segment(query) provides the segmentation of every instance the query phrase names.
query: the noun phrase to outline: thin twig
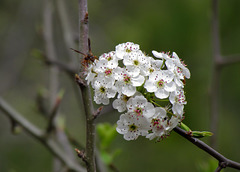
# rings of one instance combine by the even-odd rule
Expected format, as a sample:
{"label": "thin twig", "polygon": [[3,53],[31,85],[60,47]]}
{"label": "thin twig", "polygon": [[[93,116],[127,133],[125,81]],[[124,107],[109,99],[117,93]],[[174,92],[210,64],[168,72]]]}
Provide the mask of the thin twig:
{"label": "thin twig", "polygon": [[[52,111],[49,121],[49,124],[47,129],[48,135],[53,128],[57,129],[55,131],[56,137],[59,143],[63,148],[65,152],[68,156],[70,161],[75,159],[71,146],[69,142],[66,138],[67,138],[63,130],[56,126],[56,121],[58,113],[58,106],[60,102],[60,101],[55,102],[58,98],[57,99],[57,95],[59,84],[59,71],[57,67],[55,66],[50,66],[49,75],[49,82],[50,104],[50,108]],[[55,45],[53,33],[53,1],[51,0],[45,0],[45,4],[43,12],[43,20],[44,26],[43,33],[45,42],[46,56],[47,57],[52,61],[57,61],[57,54],[55,49]],[[57,171],[63,167],[61,162],[57,159],[54,159],[54,171]]]}
{"label": "thin twig", "polygon": [[55,104],[49,116],[48,126],[46,132],[49,133],[55,129],[55,124],[54,126],[55,119],[57,115],[57,112],[59,108],[60,103],[62,99],[63,98],[57,97]]}
{"label": "thin twig", "polygon": [[69,52],[69,48],[74,48],[75,46],[73,35],[72,33],[73,33],[71,26],[71,25],[68,14],[66,7],[65,0],[58,0],[57,3],[59,17],[61,24],[63,32],[63,34],[64,42],[67,48],[69,57],[70,57],[70,62],[71,66],[73,66],[77,63],[77,59],[75,55],[70,51]]}
{"label": "thin twig", "polygon": [[46,62],[47,65],[50,65],[55,66],[60,69],[64,71],[72,77],[76,72],[76,70],[71,66],[67,64],[56,60],[52,60],[47,58],[45,62]]}
{"label": "thin twig", "polygon": [[229,159],[228,159],[211,147],[207,145],[207,144],[200,140],[191,136],[184,130],[178,127],[177,127],[173,129],[175,130],[174,131],[180,135],[185,138],[198,147],[206,152],[210,155],[215,158],[219,161],[219,164],[221,164],[222,168],[227,167],[229,167],[240,170],[240,163],[233,161]]}
{"label": "thin twig", "polygon": [[240,55],[238,54],[234,55],[231,55],[223,57],[223,58],[220,64],[218,64],[222,67],[226,67],[225,66],[234,64],[239,63],[240,63]]}
{"label": "thin twig", "polygon": [[45,137],[45,132],[41,130],[34,125],[23,117],[23,116],[16,111],[9,105],[0,97],[0,110],[10,118],[14,119],[19,125],[23,127],[23,129],[37,140],[41,142],[46,148],[64,164],[71,170],[73,170],[79,172],[85,172],[86,170],[77,163],[70,158],[59,146],[51,137]]}

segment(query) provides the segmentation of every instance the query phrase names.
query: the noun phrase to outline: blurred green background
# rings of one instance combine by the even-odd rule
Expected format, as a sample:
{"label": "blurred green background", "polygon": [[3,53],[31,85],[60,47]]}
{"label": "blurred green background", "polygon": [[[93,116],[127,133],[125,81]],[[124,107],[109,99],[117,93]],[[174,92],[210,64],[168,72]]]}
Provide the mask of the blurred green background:
{"label": "blurred green background", "polygon": [[[92,51],[97,55],[114,50],[115,46],[120,43],[131,41],[140,45],[141,49],[150,55],[152,50],[163,51],[175,51],[184,60],[191,72],[191,79],[187,81],[186,94],[188,103],[185,107],[185,122],[192,130],[209,130],[210,126],[209,94],[208,94],[211,82],[212,66],[211,21],[211,0],[154,0],[150,1],[138,0],[89,0],[89,22]],[[39,59],[31,55],[32,49],[38,49],[44,51],[44,43],[42,33],[42,24],[44,1],[20,0],[0,0],[0,9],[0,95],[28,119],[41,128],[46,127],[46,122],[43,116],[37,111],[36,98],[39,89],[48,87],[48,78],[49,68]],[[116,167],[122,172],[129,172],[133,171],[144,172],[148,171],[155,172],[198,171],[200,164],[208,161],[209,157],[207,154],[172,131],[171,136],[159,143],[142,138],[135,141],[126,142],[120,134],[113,143],[112,149],[121,148],[122,152],[115,160]],[[23,132],[18,135],[13,135],[10,130],[10,120],[0,111],[0,172],[50,172],[52,168],[52,155],[38,142]],[[222,154],[231,159],[240,162],[240,131],[239,127],[240,117],[239,112],[240,98],[240,64],[234,64],[224,68],[221,74],[220,87],[220,114],[218,140],[218,149]],[[221,51],[223,55],[240,54],[240,0],[221,0],[219,4],[220,20]],[[81,114],[82,107],[76,98],[72,82],[67,75],[60,72],[60,87],[66,91],[60,109],[60,114],[65,120],[67,128],[81,143],[85,144],[85,125],[84,118]],[[63,39],[61,27],[56,7],[54,7],[54,38],[57,55],[61,61],[67,62],[70,47],[65,46]],[[68,12],[69,21],[73,29],[72,35],[77,37],[78,31],[78,1],[65,1]],[[116,113],[112,113],[99,117],[97,123],[106,122],[115,123],[120,115]],[[238,171],[226,168],[226,172]],[[202,139],[208,143],[209,139]]]}

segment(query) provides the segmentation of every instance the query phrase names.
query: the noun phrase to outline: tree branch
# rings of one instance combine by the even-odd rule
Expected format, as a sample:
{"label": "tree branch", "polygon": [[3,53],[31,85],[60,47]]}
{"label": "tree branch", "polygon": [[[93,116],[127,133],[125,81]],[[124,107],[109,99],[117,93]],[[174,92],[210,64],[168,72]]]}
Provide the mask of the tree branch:
{"label": "tree branch", "polygon": [[213,70],[211,87],[210,92],[211,115],[210,126],[210,131],[214,133],[214,134],[210,139],[210,145],[214,148],[218,147],[216,142],[217,142],[219,114],[219,90],[220,84],[219,84],[222,68],[228,65],[234,64],[240,62],[240,55],[235,55],[227,56],[224,58],[221,53],[220,39],[219,24],[219,12],[218,8],[219,4],[219,0],[212,0],[212,19],[211,23],[212,33],[211,31],[212,38],[213,58]]}
{"label": "tree branch", "polygon": [[174,131],[180,135],[185,138],[192,143],[209,154],[210,155],[218,160],[221,167],[222,168],[229,167],[240,170],[240,163],[233,161],[225,157],[214,149],[212,148],[202,141],[189,135],[186,131],[178,127],[174,128]]}
{"label": "tree branch", "polygon": [[220,50],[220,46],[219,27],[218,8],[218,0],[212,0],[212,19],[211,23],[212,33],[211,31],[212,38],[213,58],[213,70],[211,87],[210,92],[210,98],[211,110],[210,131],[214,133],[214,134],[210,139],[210,145],[215,148],[216,148],[217,144],[216,145],[218,127],[219,111],[219,101],[218,103],[219,97],[219,90],[220,68],[219,64],[221,63],[222,59],[221,53]]}
{"label": "tree branch", "polygon": [[67,154],[64,152],[62,150],[56,142],[50,137],[45,137],[45,133],[27,120],[20,114],[16,111],[9,105],[0,97],[0,110],[10,118],[16,121],[19,125],[23,127],[23,129],[37,140],[41,142],[46,148],[64,164],[71,170],[79,172],[85,172],[86,170],[77,163],[69,158]]}
{"label": "tree branch", "polygon": [[63,32],[63,34],[64,42],[67,48],[69,57],[70,57],[70,62],[71,66],[75,66],[75,68],[77,63],[77,59],[75,55],[76,54],[73,54],[70,50],[69,52],[69,48],[74,48],[75,46],[73,35],[72,33],[73,33],[71,26],[71,25],[66,7],[65,0],[57,0],[57,4],[59,17],[61,24]]}
{"label": "tree branch", "polygon": [[222,67],[226,67],[225,66],[233,64],[240,63],[240,55],[238,54],[234,55],[231,55],[223,57],[223,58],[220,64],[218,64]]}
{"label": "tree branch", "polygon": [[53,65],[64,71],[72,77],[76,72],[76,70],[71,66],[62,62],[56,60],[52,60],[46,57],[46,60],[45,61],[47,65]]}
{"label": "tree branch", "polygon": [[[82,93],[83,103],[85,111],[86,121],[86,158],[87,164],[86,162],[88,172],[95,172],[96,170],[95,155],[95,122],[93,115],[94,115],[94,111],[92,102],[92,98],[91,91],[89,86],[85,87],[84,86],[80,86],[81,91]],[[88,54],[89,49],[88,44],[88,35],[89,31],[88,24],[88,13],[87,0],[79,0],[79,50],[85,54]],[[85,71],[84,66],[80,66],[80,72],[81,72]],[[84,77],[82,76],[81,76],[79,77]]]}

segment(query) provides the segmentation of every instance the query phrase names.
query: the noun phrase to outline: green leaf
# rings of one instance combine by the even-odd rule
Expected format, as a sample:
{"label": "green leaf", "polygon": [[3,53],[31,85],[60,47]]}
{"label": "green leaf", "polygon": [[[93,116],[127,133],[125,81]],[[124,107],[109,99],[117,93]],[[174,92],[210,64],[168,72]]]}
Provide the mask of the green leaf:
{"label": "green leaf", "polygon": [[104,150],[100,151],[100,155],[101,159],[104,163],[108,165],[112,164],[115,157],[121,153],[121,151],[122,150],[118,149],[116,150],[112,153],[110,153]]}
{"label": "green leaf", "polygon": [[213,133],[208,131],[192,131],[192,136],[196,138],[199,138],[211,136],[213,135]]}
{"label": "green leaf", "polygon": [[188,132],[191,132],[191,130],[188,126],[181,122],[180,125],[180,127],[184,130]]}
{"label": "green leaf", "polygon": [[116,128],[116,124],[114,125],[112,125],[108,123],[102,123],[97,125],[97,133],[99,137],[100,141],[100,149],[107,149],[113,141],[117,135]]}
{"label": "green leaf", "polygon": [[112,163],[113,160],[113,156],[107,152],[105,151],[100,151],[100,155],[101,159],[104,163],[108,165]]}

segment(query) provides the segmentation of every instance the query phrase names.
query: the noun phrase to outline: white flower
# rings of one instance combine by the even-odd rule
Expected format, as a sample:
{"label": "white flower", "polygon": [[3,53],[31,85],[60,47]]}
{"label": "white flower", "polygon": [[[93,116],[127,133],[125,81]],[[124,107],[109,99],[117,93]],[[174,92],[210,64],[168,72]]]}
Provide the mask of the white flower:
{"label": "white flower", "polygon": [[112,52],[102,54],[99,58],[99,62],[97,64],[97,68],[103,67],[101,68],[107,68],[112,69],[117,67],[118,65],[118,60],[116,56],[114,51],[110,51]]}
{"label": "white flower", "polygon": [[179,124],[180,121],[181,123],[181,119],[177,118],[179,117],[172,116],[168,123],[168,127],[166,128],[166,132],[168,132],[168,133]]}
{"label": "white flower", "polygon": [[104,76],[110,76],[112,73],[112,69],[116,68],[118,66],[118,62],[116,60],[108,61],[106,59],[103,59],[99,60],[96,64],[95,71],[98,73],[102,73],[106,75]]}
{"label": "white flower", "polygon": [[105,105],[109,104],[109,98],[111,98],[115,97],[116,93],[116,90],[113,84],[114,84],[112,78],[108,78],[103,76],[98,75],[98,76],[94,82],[93,84],[94,92],[94,100],[97,104],[101,104],[101,103]]}
{"label": "white flower", "polygon": [[147,135],[146,138],[149,138],[151,140],[157,137],[159,138],[165,135],[166,134],[166,130],[168,127],[168,118],[166,112],[166,110],[164,108],[158,107],[156,108],[155,109],[155,113],[153,117],[151,119],[151,124],[152,132]]}
{"label": "white flower", "polygon": [[124,139],[129,140],[134,140],[138,138],[138,136],[145,136],[148,134],[148,130],[150,130],[151,129],[149,124],[147,120],[143,117],[139,117],[134,114],[130,113],[125,113],[120,116],[120,120],[117,121],[117,129],[116,127],[117,132],[124,135]]}
{"label": "white flower", "polygon": [[126,42],[128,43],[124,43],[117,45],[115,49],[116,49],[116,56],[120,59],[122,59],[126,56],[131,52],[134,51],[138,51],[139,49],[139,45],[137,44],[135,44],[131,42]]}
{"label": "white flower", "polygon": [[118,81],[116,81],[115,85],[120,95],[123,94],[129,97],[134,95],[136,92],[136,88],[137,86],[141,86],[143,84],[145,80],[144,76],[140,75],[134,77],[125,69],[123,69],[119,67],[113,70],[114,76],[114,78]]}
{"label": "white flower", "polygon": [[124,112],[126,109],[127,111],[127,109],[126,105],[128,100],[129,100],[130,97],[127,96],[123,94],[120,96],[120,98],[114,100],[113,103],[113,108],[118,110],[118,112]]}
{"label": "white flower", "polygon": [[89,86],[89,83],[94,81],[94,80],[97,75],[96,71],[95,70],[95,63],[92,64],[91,63],[87,69],[87,75],[85,79],[86,81],[87,79],[87,83]]}
{"label": "white flower", "polygon": [[173,73],[167,70],[163,70],[159,71],[156,71],[149,75],[149,79],[146,81],[144,86],[147,90],[149,92],[154,92],[156,97],[162,99],[166,98],[169,96],[169,92],[171,92],[175,90],[176,88],[176,86],[174,82],[173,81],[173,77],[174,77]]}
{"label": "white flower", "polygon": [[181,62],[178,56],[175,52],[173,52],[172,57],[174,59],[176,59],[174,61],[177,67],[178,67],[182,70],[181,71],[186,78],[189,79],[190,77],[190,72],[188,68],[186,68],[186,66],[183,62],[182,60]]}
{"label": "white flower", "polygon": [[152,54],[156,57],[161,59],[170,60],[171,59],[169,55],[165,53],[161,52],[158,52],[154,50],[153,49]]}
{"label": "white flower", "polygon": [[140,74],[144,76],[146,76],[148,72],[148,68],[150,67],[150,62],[151,58],[144,55],[141,50],[137,50],[139,51],[133,51],[128,54],[128,55],[123,58],[123,63],[126,67],[127,70],[132,73],[132,76],[136,76]]}
{"label": "white flower", "polygon": [[114,51],[110,51],[112,52],[101,54],[103,55],[99,56],[99,60],[106,59],[108,61],[113,61],[111,60],[115,61],[113,60],[118,60],[116,56],[116,52]]}
{"label": "white flower", "polygon": [[173,105],[172,110],[175,115],[178,115],[182,117],[183,113],[183,111],[184,105],[188,102],[186,102],[184,93],[183,89],[180,88],[178,89],[170,94],[170,95],[169,99],[172,105]]}
{"label": "white flower", "polygon": [[137,116],[143,116],[148,119],[149,118],[150,118],[154,115],[155,111],[155,109],[152,103],[149,103],[145,97],[141,95],[142,96],[135,96],[134,98],[130,98],[128,101],[126,107],[127,105],[128,112],[130,112],[136,115]]}
{"label": "white flower", "polygon": [[[139,45],[131,42],[127,42],[116,46],[114,51],[102,54],[99,58],[89,65],[86,72],[86,76],[87,84],[91,84],[94,92],[94,101],[98,104],[108,105],[111,98],[115,97],[117,92],[118,94],[117,98],[113,101],[113,108],[121,112],[128,111],[124,114],[122,114],[117,122],[117,132],[124,135],[124,139],[129,140],[134,140],[141,136],[145,136],[150,140],[157,138],[158,141],[166,136],[181,122],[184,111],[184,106],[186,103],[184,92],[184,81],[186,78],[190,78],[190,72],[174,51],[171,55],[168,53],[152,51],[153,54],[157,59],[146,55],[140,50]],[[152,97],[162,99],[168,98],[171,104],[167,105],[157,100],[155,105],[148,101]],[[156,107],[155,106],[166,106],[166,108]]]}
{"label": "white flower", "polygon": [[188,68],[186,68],[186,66],[179,58],[175,52],[173,52],[172,57],[172,58],[167,54],[159,52],[153,51],[152,50],[153,55],[158,58],[165,59],[166,61],[166,65],[168,69],[169,70],[175,74],[174,79],[175,83],[180,87],[184,87],[184,85],[182,81],[180,80],[184,80],[184,77],[188,78],[189,80],[190,76],[190,72]]}
{"label": "white flower", "polygon": [[[117,96],[119,97],[113,101],[113,108],[118,110],[118,112],[122,112],[126,110],[127,110],[127,109],[126,105],[128,101],[131,97],[129,97],[123,94],[119,95],[121,96]],[[141,96],[142,94],[140,92],[136,92],[133,96]]]}

